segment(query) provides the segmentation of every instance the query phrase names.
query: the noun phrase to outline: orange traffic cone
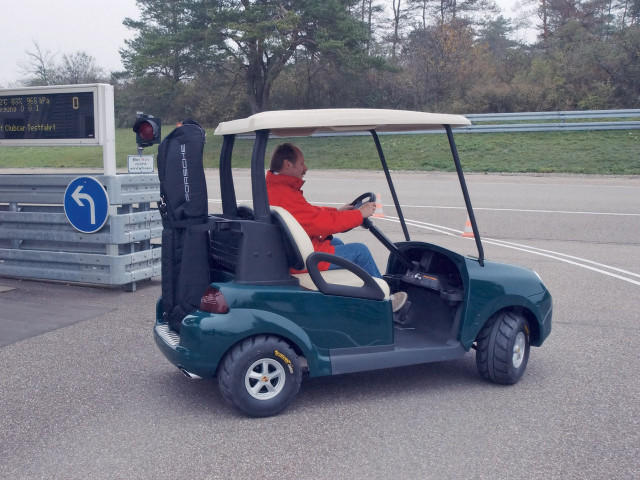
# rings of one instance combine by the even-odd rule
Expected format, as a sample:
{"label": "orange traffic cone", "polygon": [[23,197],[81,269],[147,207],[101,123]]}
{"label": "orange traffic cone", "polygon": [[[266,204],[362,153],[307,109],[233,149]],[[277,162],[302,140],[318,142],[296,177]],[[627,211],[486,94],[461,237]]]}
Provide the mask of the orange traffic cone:
{"label": "orange traffic cone", "polygon": [[470,216],[467,216],[465,224],[464,230],[461,236],[463,237],[470,238],[474,238],[474,235],[471,223],[469,217]]}
{"label": "orange traffic cone", "polygon": [[373,217],[378,218],[383,218],[384,216],[382,205],[381,196],[378,192],[376,199],[376,208]]}

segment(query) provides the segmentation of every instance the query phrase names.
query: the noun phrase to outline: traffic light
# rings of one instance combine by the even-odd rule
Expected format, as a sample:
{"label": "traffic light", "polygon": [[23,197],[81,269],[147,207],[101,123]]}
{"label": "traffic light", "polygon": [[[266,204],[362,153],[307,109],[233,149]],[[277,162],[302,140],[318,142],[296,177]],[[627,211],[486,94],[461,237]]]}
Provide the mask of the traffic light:
{"label": "traffic light", "polygon": [[161,120],[150,115],[139,113],[133,126],[133,130],[136,134],[136,142],[140,148],[147,147],[160,142],[161,140]]}

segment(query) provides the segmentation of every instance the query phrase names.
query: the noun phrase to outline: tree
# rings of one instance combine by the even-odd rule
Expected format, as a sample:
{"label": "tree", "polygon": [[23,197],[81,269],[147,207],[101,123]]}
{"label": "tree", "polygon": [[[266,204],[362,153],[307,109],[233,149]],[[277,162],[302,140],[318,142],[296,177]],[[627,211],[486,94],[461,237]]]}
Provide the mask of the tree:
{"label": "tree", "polygon": [[447,105],[449,109],[458,108],[464,103],[468,91],[477,80],[478,72],[478,58],[485,58],[483,47],[474,47],[473,32],[470,27],[457,24],[441,24],[428,27],[426,31],[414,30],[407,41],[406,55],[403,59],[403,68],[411,77],[410,83],[416,103],[414,109],[441,109]]}
{"label": "tree", "polygon": [[408,0],[413,9],[417,10],[419,13],[420,22],[422,27],[422,30],[426,30],[427,26],[428,12],[428,5],[433,0]]}
{"label": "tree", "polygon": [[60,84],[72,84],[95,83],[105,81],[106,74],[103,69],[96,64],[94,58],[83,51],[79,51],[71,54],[63,54],[62,65],[57,70],[57,82]]}
{"label": "tree", "polygon": [[375,28],[374,21],[379,14],[384,11],[384,7],[373,0],[361,0],[360,15],[361,13],[361,21],[366,25],[367,33],[367,52],[370,53],[372,45],[374,41],[374,32]]}
{"label": "tree", "polygon": [[49,85],[54,83],[56,66],[55,63],[55,55],[48,50],[43,50],[37,41],[33,41],[34,51],[25,51],[27,57],[27,61],[21,65],[21,69],[28,78],[25,83],[30,86],[36,86]]}
{"label": "tree", "polygon": [[166,79],[178,89],[179,84],[192,82],[198,78],[207,77],[216,72],[227,78],[241,78],[251,110],[256,112],[268,109],[272,85],[297,50],[304,49],[315,55],[329,58],[336,62],[361,64],[360,59],[366,58],[367,32],[365,25],[354,13],[361,0],[245,0],[138,0],[143,15],[139,21],[125,19],[125,25],[139,32],[136,38],[127,42],[128,48],[120,52],[129,78],[153,77]]}
{"label": "tree", "polygon": [[[189,115],[208,125],[272,108],[315,108],[351,106],[468,112],[546,110],[584,108],[633,108],[639,103],[640,0],[519,0],[540,13],[541,41],[532,45],[512,40],[517,25],[498,14],[493,0],[257,0],[139,0],[143,13],[140,21],[124,21],[139,33],[122,53],[127,70],[117,78],[117,110],[131,118],[136,109],[148,109],[158,116],[180,120]],[[36,65],[46,66],[47,52],[36,52]],[[378,10],[382,4],[388,5],[385,12]]]}
{"label": "tree", "polygon": [[119,82],[118,88],[119,96],[121,100],[119,115],[123,122],[133,117],[136,111],[142,110],[150,112],[159,117],[172,117],[177,121],[191,114],[195,107],[185,103],[185,95],[191,83],[201,76],[206,76],[215,71],[219,58],[213,41],[208,32],[211,20],[207,10],[216,6],[217,0],[136,0],[142,12],[139,20],[125,18],[124,25],[138,33],[133,39],[125,41],[127,47],[120,52],[125,71],[114,74],[114,79]]}
{"label": "tree", "polygon": [[[422,18],[423,30],[426,26],[426,20],[428,11],[439,23],[454,22],[464,20],[468,23],[470,19],[463,16],[472,16],[478,13],[499,13],[499,9],[493,0],[410,0],[410,2],[420,9]],[[433,3],[433,6],[428,6]]]}
{"label": "tree", "polygon": [[402,0],[393,0],[392,5],[392,10],[393,14],[392,21],[392,32],[390,35],[390,39],[392,44],[391,53],[394,60],[396,57],[397,48],[401,40],[401,33],[402,25],[407,18],[407,10],[402,8]]}
{"label": "tree", "polygon": [[21,67],[28,77],[24,83],[29,86],[59,85],[72,84],[95,83],[106,81],[106,75],[103,69],[96,64],[94,58],[83,51],[63,55],[61,64],[55,63],[55,55],[48,50],[43,50],[38,43],[34,42],[34,51],[25,51],[29,60]]}
{"label": "tree", "polygon": [[[554,32],[561,29],[570,22],[577,22],[583,27],[591,31],[601,30],[609,24],[613,18],[611,14],[613,5],[613,0],[539,0],[538,12],[542,23],[540,27],[542,41],[546,43]],[[528,1],[529,4],[534,2]]]}
{"label": "tree", "polygon": [[637,26],[640,22],[640,0],[619,0],[616,6],[620,11],[620,21],[623,28],[627,26]]}
{"label": "tree", "polygon": [[508,49],[516,47],[518,43],[508,38],[514,29],[509,20],[500,15],[499,16],[485,22],[483,26],[477,32],[478,38],[476,43],[486,44],[496,59],[503,58]]}
{"label": "tree", "polygon": [[131,77],[142,77],[147,76],[164,78],[175,84],[182,81],[193,79],[198,73],[210,70],[217,58],[211,48],[212,42],[207,33],[211,20],[207,13],[208,9],[219,3],[215,0],[136,0],[141,9],[140,21],[125,17],[124,24],[128,28],[139,32],[133,40],[125,40],[127,47],[120,52],[125,69]]}
{"label": "tree", "polygon": [[243,73],[247,97],[253,113],[268,109],[273,85],[285,66],[299,49],[304,49],[315,55],[326,57],[338,62],[357,62],[366,56],[367,37],[365,24],[350,13],[360,0],[327,0],[320,2],[313,0],[221,0],[210,12],[212,19],[211,36],[217,36],[216,45],[233,64],[237,72]]}

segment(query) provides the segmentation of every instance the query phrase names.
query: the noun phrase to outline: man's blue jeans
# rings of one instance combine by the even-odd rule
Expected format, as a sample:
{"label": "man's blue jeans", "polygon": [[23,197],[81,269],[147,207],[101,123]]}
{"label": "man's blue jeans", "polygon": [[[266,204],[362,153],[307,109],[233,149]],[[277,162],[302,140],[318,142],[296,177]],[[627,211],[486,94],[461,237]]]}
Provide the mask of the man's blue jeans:
{"label": "man's blue jeans", "polygon": [[[381,278],[381,274],[367,246],[361,243],[352,243],[346,244],[341,240],[335,237],[331,240],[331,245],[335,246],[335,255],[349,260],[362,268],[374,277]],[[332,264],[329,269],[336,269],[341,267]]]}

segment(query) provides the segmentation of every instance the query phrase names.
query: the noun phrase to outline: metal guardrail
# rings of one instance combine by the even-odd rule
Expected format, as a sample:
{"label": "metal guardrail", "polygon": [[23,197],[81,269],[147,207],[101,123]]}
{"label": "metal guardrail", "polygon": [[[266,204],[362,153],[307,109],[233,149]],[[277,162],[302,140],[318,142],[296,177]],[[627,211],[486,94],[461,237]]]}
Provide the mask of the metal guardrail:
{"label": "metal guardrail", "polygon": [[[464,116],[472,121],[473,125],[469,127],[456,128],[456,132],[487,133],[522,132],[547,131],[568,131],[640,129],[640,109],[626,109],[622,110],[599,110],[577,111],[533,112],[480,114],[469,114]],[[606,121],[597,121],[581,122],[575,120],[608,120]],[[635,118],[639,120],[616,120],[624,118]],[[541,121],[544,123],[530,123],[533,121]],[[510,122],[522,122],[520,123],[508,123]]]}
{"label": "metal guardrail", "polygon": [[104,227],[96,233],[82,233],[72,226],[64,211],[64,195],[66,188],[78,175],[47,175],[19,174],[15,175],[0,175],[0,275],[24,278],[34,278],[106,285],[122,285],[131,290],[135,290],[135,282],[161,274],[161,246],[150,243],[152,239],[161,237],[162,227],[159,211],[150,209],[150,203],[159,200],[159,181],[156,174],[138,174],[93,176],[108,190],[110,215]]}
{"label": "metal guardrail", "polygon": [[[568,111],[477,114],[467,114],[463,115],[474,123],[467,127],[455,127],[455,133],[501,133],[524,132],[557,131],[619,130],[625,130],[640,129],[640,109],[621,110]],[[332,132],[312,134],[315,137],[346,136],[364,136],[370,134],[367,132]],[[435,129],[433,130],[398,132],[380,132],[379,135],[402,135],[440,133],[445,129]],[[611,119],[606,121],[577,122],[579,119]],[[636,118],[639,120],[615,120],[620,118]],[[240,138],[253,138],[253,135],[241,135]],[[540,121],[543,123],[530,123],[533,121]]]}

